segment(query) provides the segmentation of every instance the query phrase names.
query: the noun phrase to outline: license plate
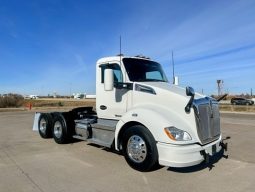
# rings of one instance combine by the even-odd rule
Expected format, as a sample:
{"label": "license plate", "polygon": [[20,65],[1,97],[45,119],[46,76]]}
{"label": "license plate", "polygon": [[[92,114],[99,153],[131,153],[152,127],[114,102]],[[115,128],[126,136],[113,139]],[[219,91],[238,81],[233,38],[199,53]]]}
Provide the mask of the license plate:
{"label": "license plate", "polygon": [[213,156],[216,152],[216,148],[217,150],[216,145],[215,143],[213,146],[212,144],[212,154]]}

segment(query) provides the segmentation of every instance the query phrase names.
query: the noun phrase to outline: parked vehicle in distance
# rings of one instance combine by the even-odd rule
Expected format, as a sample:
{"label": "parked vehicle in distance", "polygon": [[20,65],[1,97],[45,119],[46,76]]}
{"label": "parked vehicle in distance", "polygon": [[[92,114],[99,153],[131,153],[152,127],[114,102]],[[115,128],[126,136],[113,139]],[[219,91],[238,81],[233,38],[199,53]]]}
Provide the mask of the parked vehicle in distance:
{"label": "parked vehicle in distance", "polygon": [[84,99],[86,95],[87,94],[77,93],[72,95],[74,96],[74,99]]}
{"label": "parked vehicle in distance", "polygon": [[231,100],[231,104],[236,105],[253,105],[254,103],[254,101],[249,99],[241,98],[232,98]]}
{"label": "parked vehicle in distance", "polygon": [[39,98],[38,95],[25,95],[24,98],[27,99],[38,99]]}

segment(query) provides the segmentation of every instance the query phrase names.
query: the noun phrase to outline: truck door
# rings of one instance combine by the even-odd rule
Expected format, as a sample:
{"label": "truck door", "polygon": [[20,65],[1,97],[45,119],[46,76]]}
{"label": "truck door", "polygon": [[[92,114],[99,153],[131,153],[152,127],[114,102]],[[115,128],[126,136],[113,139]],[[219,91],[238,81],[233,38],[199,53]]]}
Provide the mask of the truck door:
{"label": "truck door", "polygon": [[99,66],[99,71],[101,77],[98,76],[97,79],[100,78],[100,84],[98,81],[97,86],[97,98],[96,103],[98,116],[99,118],[114,119],[120,119],[121,116],[126,112],[127,108],[127,90],[114,87],[112,91],[105,91],[104,88],[104,69],[109,68],[113,69],[114,77],[114,84],[121,83],[123,82],[123,74],[120,65],[116,63],[111,63],[109,64],[103,64]]}

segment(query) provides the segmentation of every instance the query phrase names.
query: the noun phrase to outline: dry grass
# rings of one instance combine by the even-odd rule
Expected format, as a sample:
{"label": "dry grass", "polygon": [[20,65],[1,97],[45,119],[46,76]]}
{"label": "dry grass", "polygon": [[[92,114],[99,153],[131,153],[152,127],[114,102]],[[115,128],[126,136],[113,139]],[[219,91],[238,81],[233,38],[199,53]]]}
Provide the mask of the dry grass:
{"label": "dry grass", "polygon": [[24,101],[23,97],[21,95],[15,94],[7,94],[9,95],[1,96],[0,97],[0,108],[7,108],[12,107],[16,108],[22,106]]}
{"label": "dry grass", "polygon": [[24,105],[25,107],[29,106],[30,102],[32,105],[32,107],[78,107],[87,106],[91,106],[95,107],[95,99],[84,99],[80,100],[68,99],[37,99],[33,100],[25,100]]}
{"label": "dry grass", "polygon": [[240,105],[223,104],[222,104],[220,104],[220,111],[224,111],[239,112],[255,112],[255,105],[250,106]]}

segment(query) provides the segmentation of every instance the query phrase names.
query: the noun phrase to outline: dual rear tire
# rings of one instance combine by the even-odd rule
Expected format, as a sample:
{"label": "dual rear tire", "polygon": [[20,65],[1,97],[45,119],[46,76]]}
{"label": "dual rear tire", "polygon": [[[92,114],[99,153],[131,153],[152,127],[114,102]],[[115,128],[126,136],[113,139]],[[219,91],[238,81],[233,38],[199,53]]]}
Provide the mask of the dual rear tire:
{"label": "dual rear tire", "polygon": [[[68,119],[68,114],[66,113],[42,113],[39,118],[38,124],[39,132],[39,133],[42,138],[51,138],[53,137],[56,143],[60,144],[64,144],[70,142],[71,140],[72,134],[72,130],[74,123],[72,123],[72,121]],[[65,117],[66,115],[66,119]]]}

